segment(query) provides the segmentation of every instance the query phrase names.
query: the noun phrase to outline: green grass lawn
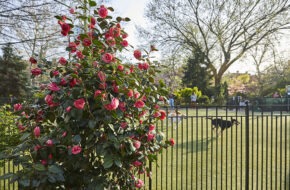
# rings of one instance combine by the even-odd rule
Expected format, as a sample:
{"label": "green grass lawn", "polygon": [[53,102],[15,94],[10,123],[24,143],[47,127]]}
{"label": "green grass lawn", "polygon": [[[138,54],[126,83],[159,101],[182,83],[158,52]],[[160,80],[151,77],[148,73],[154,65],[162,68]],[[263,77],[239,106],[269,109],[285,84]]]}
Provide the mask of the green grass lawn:
{"label": "green grass lawn", "polygon": [[[152,189],[242,189],[245,187],[246,173],[246,123],[244,111],[235,110],[231,111],[211,109],[207,109],[197,110],[193,109],[191,110],[179,110],[191,116],[180,122],[178,126],[172,127],[176,124],[169,120],[159,125],[159,130],[161,130],[166,134],[167,138],[174,138],[176,142],[175,146],[163,152],[158,158],[158,167],[153,163]],[[249,180],[250,189],[284,189],[289,188],[290,176],[290,116],[286,115],[281,116],[274,113],[271,118],[271,114],[251,113],[249,119]],[[222,116],[229,121],[231,117],[237,118],[240,123],[237,127],[233,127],[224,131],[222,135],[217,136],[216,131],[211,129],[211,122],[206,116]],[[149,181],[145,178],[147,189]]]}
{"label": "green grass lawn", "polygon": [[[153,164],[152,189],[157,190],[170,189],[174,190],[195,189],[244,189],[245,185],[246,168],[246,123],[244,110],[204,109],[182,109],[181,112],[189,116],[181,121],[178,125],[169,119],[158,124],[158,130],[163,131],[167,138],[174,138],[176,143],[174,147],[169,148],[159,155],[157,163],[159,167]],[[290,183],[290,115],[277,113],[262,113],[258,112],[250,115],[249,120],[250,127],[249,128],[249,181],[250,189],[289,189]],[[236,118],[241,124],[224,131],[222,135],[217,136],[216,131],[211,129],[211,121],[206,117],[216,117],[221,116],[225,119],[230,120],[230,116]],[[0,181],[0,189],[12,189],[16,187],[16,184],[8,186],[8,181]],[[6,163],[5,168],[5,172],[13,170],[12,163]],[[147,177],[142,177],[145,181],[146,186],[145,189],[148,189],[149,181]],[[0,168],[0,176],[4,171],[4,167]]]}

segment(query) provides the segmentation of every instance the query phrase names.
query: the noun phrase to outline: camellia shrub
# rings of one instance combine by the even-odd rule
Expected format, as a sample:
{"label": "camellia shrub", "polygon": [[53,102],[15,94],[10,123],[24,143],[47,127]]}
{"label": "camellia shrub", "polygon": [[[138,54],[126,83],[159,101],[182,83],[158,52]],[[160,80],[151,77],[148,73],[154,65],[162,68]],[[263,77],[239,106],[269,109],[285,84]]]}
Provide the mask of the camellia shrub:
{"label": "camellia shrub", "polygon": [[[143,174],[150,177],[151,173],[147,163],[157,160],[157,154],[167,147],[174,144],[174,139],[166,140],[163,135],[156,130],[156,121],[165,119],[167,113],[159,108],[164,101],[165,94],[160,93],[165,91],[154,80],[156,69],[149,59],[151,51],[157,51],[153,46],[145,53],[139,50],[132,50],[131,54],[135,64],[125,64],[117,57],[121,52],[130,48],[126,40],[127,34],[122,28],[121,23],[130,19],[117,17],[114,21],[109,14],[113,8],[102,5],[95,10],[93,15],[82,15],[78,10],[70,9],[71,16],[57,16],[62,36],[72,35],[74,17],[84,23],[83,33],[78,35],[75,40],[69,42],[67,50],[71,58],[59,57],[59,66],[50,70],[50,81],[39,86],[44,99],[37,101],[38,105],[16,104],[13,109],[20,115],[17,121],[21,134],[21,143],[12,150],[6,152],[9,158],[13,160],[15,164],[20,164],[23,169],[11,176],[13,181],[17,181],[20,189],[73,189],[77,190],[84,189],[132,189],[144,187],[144,182],[137,177]],[[41,60],[31,57],[30,61],[32,65],[32,76],[38,78],[43,72]],[[90,8],[97,5],[94,1],[89,1]],[[79,9],[88,9],[83,6]]]}

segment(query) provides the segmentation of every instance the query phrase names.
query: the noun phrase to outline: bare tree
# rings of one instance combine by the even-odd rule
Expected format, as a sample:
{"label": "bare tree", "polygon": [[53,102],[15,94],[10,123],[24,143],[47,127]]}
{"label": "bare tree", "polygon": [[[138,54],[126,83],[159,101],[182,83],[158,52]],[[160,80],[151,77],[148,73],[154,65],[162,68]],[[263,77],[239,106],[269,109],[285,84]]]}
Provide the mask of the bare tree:
{"label": "bare tree", "polygon": [[289,16],[290,3],[289,0],[249,0],[245,1],[235,0],[214,0],[210,1],[200,0],[151,0],[146,11],[146,15],[151,22],[153,32],[143,31],[142,35],[152,40],[151,43],[157,43],[170,49],[178,46],[182,47],[185,52],[187,51],[192,52],[195,48],[205,53],[206,59],[215,79],[215,86],[220,85],[223,74],[228,70],[228,68],[241,58],[251,49],[258,45],[264,39],[283,29],[289,28],[290,21]]}

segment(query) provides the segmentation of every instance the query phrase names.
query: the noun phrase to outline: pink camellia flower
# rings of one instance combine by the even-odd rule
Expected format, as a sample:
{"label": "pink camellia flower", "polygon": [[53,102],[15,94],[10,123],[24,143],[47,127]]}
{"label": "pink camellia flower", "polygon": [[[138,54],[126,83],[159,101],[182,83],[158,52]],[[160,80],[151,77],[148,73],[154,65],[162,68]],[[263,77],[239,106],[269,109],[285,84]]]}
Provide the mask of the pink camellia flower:
{"label": "pink camellia flower", "polygon": [[74,42],[70,42],[68,48],[70,49],[71,53],[75,53],[77,50],[77,44]]}
{"label": "pink camellia flower", "polygon": [[133,142],[133,146],[137,149],[139,149],[141,145],[141,142],[137,140]]}
{"label": "pink camellia flower", "polygon": [[173,138],[172,138],[168,140],[170,141],[169,142],[171,146],[174,146],[175,142]]}
{"label": "pink camellia flower", "polygon": [[120,44],[124,47],[127,47],[129,44],[127,40],[123,40]]}
{"label": "pink camellia flower", "polygon": [[119,99],[115,98],[114,98],[110,101],[112,102],[106,105],[105,106],[106,109],[109,110],[116,110],[118,108],[119,104]]}
{"label": "pink camellia flower", "polygon": [[74,78],[70,81],[70,85],[69,83],[70,87],[73,87],[78,84],[77,80],[78,79]]}
{"label": "pink camellia flower", "polygon": [[66,137],[67,133],[68,132],[64,131],[61,137]]}
{"label": "pink camellia flower", "polygon": [[166,117],[166,112],[164,110],[160,110],[159,113],[161,114],[159,118],[160,120],[164,120]]}
{"label": "pink camellia flower", "polygon": [[47,160],[41,160],[41,164],[43,165],[47,165]]}
{"label": "pink camellia flower", "polygon": [[126,103],[124,102],[120,102],[119,105],[119,109],[124,112],[126,111]]}
{"label": "pink camellia flower", "polygon": [[153,131],[155,128],[156,127],[152,124],[150,124],[149,127],[149,131]]}
{"label": "pink camellia flower", "polygon": [[90,39],[86,38],[82,40],[84,41],[82,42],[83,46],[90,46],[92,43]]}
{"label": "pink camellia flower", "polygon": [[60,90],[60,89],[57,85],[57,84],[53,82],[51,83],[48,85],[47,84],[48,89],[55,92]]}
{"label": "pink camellia flower", "polygon": [[147,136],[147,141],[152,141],[155,137],[155,135],[153,133],[149,132]]}
{"label": "pink camellia flower", "polygon": [[141,57],[141,51],[139,50],[135,50],[133,54],[135,58],[139,60]]}
{"label": "pink camellia flower", "polygon": [[134,105],[134,107],[138,108],[142,108],[146,105],[145,104],[142,100],[137,100]]}
{"label": "pink camellia flower", "polygon": [[71,29],[70,25],[66,23],[62,23],[60,24],[62,29],[61,33],[63,36],[67,36],[69,32]]}
{"label": "pink camellia flower", "polygon": [[45,100],[46,103],[51,107],[55,106],[54,105],[53,99],[52,95],[48,95],[50,94],[46,95]]}
{"label": "pink camellia flower", "polygon": [[128,34],[127,33],[123,33],[122,36],[123,40],[124,39],[128,37]]}
{"label": "pink camellia flower", "polygon": [[74,103],[75,108],[79,109],[80,110],[84,109],[85,103],[85,99],[83,98],[82,98],[75,100]]}
{"label": "pink camellia flower", "polygon": [[37,60],[33,57],[29,57],[31,58],[29,60],[31,64],[37,64]]}
{"label": "pink camellia flower", "polygon": [[135,167],[138,167],[142,165],[142,162],[141,162],[137,160],[132,163]]}
{"label": "pink camellia flower", "polygon": [[134,93],[132,89],[129,89],[127,95],[129,97],[133,97]]}
{"label": "pink camellia flower", "polygon": [[48,156],[49,159],[52,159],[53,157],[52,153],[51,155],[50,153]]}
{"label": "pink camellia flower", "polygon": [[140,97],[140,93],[137,91],[135,91],[134,94],[134,98],[136,98],[136,99]]}
{"label": "pink camellia flower", "polygon": [[59,62],[61,65],[66,65],[67,64],[67,60],[63,57],[60,57]]}
{"label": "pink camellia flower", "polygon": [[114,38],[110,36],[110,37],[107,38],[106,41],[109,46],[112,47],[116,45],[116,42]]}
{"label": "pink camellia flower", "polygon": [[73,146],[71,151],[73,152],[71,153],[75,155],[80,153],[82,149],[81,148],[79,145],[75,145]]}
{"label": "pink camellia flower", "polygon": [[117,68],[119,71],[123,71],[124,70],[124,66],[122,65],[118,65]]}
{"label": "pink camellia flower", "polygon": [[94,26],[96,23],[96,19],[94,17],[90,17],[90,24]]}
{"label": "pink camellia flower", "polygon": [[24,131],[25,129],[26,128],[22,125],[18,125],[18,129],[21,131]]}
{"label": "pink camellia flower", "polygon": [[69,106],[66,108],[66,112],[70,112],[72,108],[73,107]]}
{"label": "pink camellia flower", "polygon": [[153,117],[158,118],[162,115],[161,114],[159,111],[155,111],[157,112],[154,112]]}
{"label": "pink camellia flower", "polygon": [[76,54],[79,59],[84,59],[85,56],[83,55],[81,51],[77,51]]}
{"label": "pink camellia flower", "polygon": [[104,61],[106,63],[111,63],[113,60],[114,56],[110,53],[106,53],[102,55],[102,61]]}
{"label": "pink camellia flower", "polygon": [[104,72],[100,71],[98,72],[98,76],[101,82],[105,82],[106,80],[106,76]]}
{"label": "pink camellia flower", "polygon": [[141,188],[144,186],[144,182],[140,179],[138,179],[137,181],[136,179],[135,186],[135,187],[140,189]]}
{"label": "pink camellia flower", "polygon": [[46,145],[49,147],[53,146],[53,141],[50,139],[49,138],[46,142]]}
{"label": "pink camellia flower", "polygon": [[57,70],[53,70],[55,71],[52,71],[53,76],[58,76],[59,75],[59,71]]}
{"label": "pink camellia flower", "polygon": [[70,8],[69,10],[70,14],[74,14],[75,12],[74,8]]}
{"label": "pink camellia flower", "polygon": [[102,94],[102,91],[100,90],[96,90],[94,94],[94,98],[95,98],[101,94]]}
{"label": "pink camellia flower", "polygon": [[35,147],[34,145],[34,151],[38,151],[41,147],[40,145],[36,145]]}
{"label": "pink camellia flower", "polygon": [[127,125],[128,125],[127,122],[121,122],[120,126],[122,129],[126,129]]}
{"label": "pink camellia flower", "polygon": [[14,106],[14,111],[20,111],[22,108],[22,104],[18,103],[16,104],[14,104],[13,108]]}
{"label": "pink camellia flower", "polygon": [[108,14],[108,12],[107,8],[103,5],[101,5],[98,11],[98,15],[102,18],[106,18]]}
{"label": "pink camellia flower", "polygon": [[143,70],[147,70],[149,68],[149,64],[146,62],[145,62],[141,65],[143,65]]}
{"label": "pink camellia flower", "polygon": [[41,130],[40,132],[40,127],[36,126],[34,129],[34,132],[33,130],[35,138],[38,138],[40,136]]}
{"label": "pink camellia flower", "polygon": [[39,68],[35,68],[31,70],[31,72],[33,76],[37,76],[41,74],[42,74],[42,70]]}

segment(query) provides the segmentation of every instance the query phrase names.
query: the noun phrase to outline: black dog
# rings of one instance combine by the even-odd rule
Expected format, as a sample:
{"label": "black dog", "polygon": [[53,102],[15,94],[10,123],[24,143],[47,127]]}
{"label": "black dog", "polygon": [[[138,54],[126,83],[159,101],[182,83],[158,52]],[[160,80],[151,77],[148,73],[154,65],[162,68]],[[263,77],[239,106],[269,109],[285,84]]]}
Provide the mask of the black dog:
{"label": "black dog", "polygon": [[225,129],[232,127],[234,124],[237,125],[240,123],[235,119],[234,120],[231,116],[231,121],[225,120],[218,118],[212,118],[208,117],[206,118],[211,119],[211,123],[213,127],[212,129],[215,129],[215,127],[217,131],[218,127],[222,128],[221,129],[221,133],[220,131],[221,134]]}

